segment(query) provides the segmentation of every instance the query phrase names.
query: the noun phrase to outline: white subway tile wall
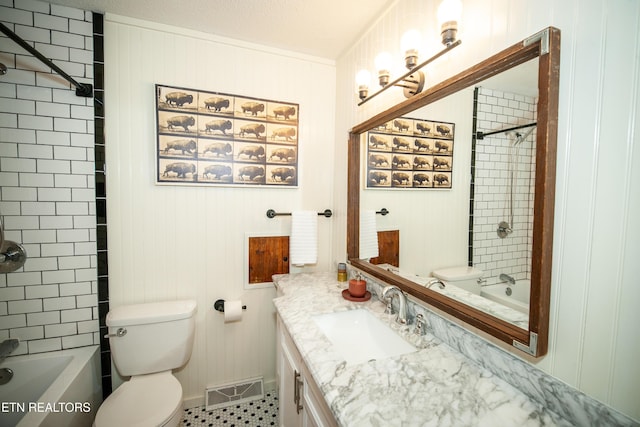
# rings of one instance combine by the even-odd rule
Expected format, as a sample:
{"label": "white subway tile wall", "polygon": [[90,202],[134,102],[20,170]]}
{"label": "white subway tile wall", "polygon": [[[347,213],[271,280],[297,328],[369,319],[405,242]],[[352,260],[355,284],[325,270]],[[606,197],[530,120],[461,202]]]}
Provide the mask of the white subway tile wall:
{"label": "white subway tile wall", "polygon": [[[93,98],[76,97],[74,88],[3,34],[0,38],[0,61],[8,67],[8,73],[0,78],[0,207],[6,238],[23,243],[28,253],[28,260],[21,270],[0,275],[0,340],[19,337],[21,344],[14,354],[37,353],[100,343],[98,315],[94,161],[94,113]],[[92,13],[34,0],[0,0],[0,21],[81,83],[93,83],[93,30]]]}
{"label": "white subway tile wall", "polygon": [[[484,271],[489,284],[499,283],[498,277],[502,272],[519,279],[530,279],[530,250],[532,242],[532,230],[535,164],[535,130],[521,143],[514,148],[515,135],[503,133],[492,135],[476,142],[476,166],[473,223],[473,265]],[[477,129],[486,132],[509,128],[535,122],[537,100],[531,97],[479,87],[477,107]],[[513,232],[504,239],[499,238],[497,234],[498,225],[502,220],[510,223]],[[517,167],[512,185],[511,180],[510,156],[512,160],[517,156]],[[513,188],[513,219],[511,212],[511,184]],[[529,129],[522,129],[517,131],[524,135]]]}

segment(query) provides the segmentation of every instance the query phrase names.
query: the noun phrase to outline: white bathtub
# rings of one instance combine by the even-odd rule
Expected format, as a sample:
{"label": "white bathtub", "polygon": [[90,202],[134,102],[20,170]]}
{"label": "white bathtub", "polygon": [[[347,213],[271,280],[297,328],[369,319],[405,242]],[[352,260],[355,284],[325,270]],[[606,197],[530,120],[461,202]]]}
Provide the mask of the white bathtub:
{"label": "white bathtub", "polygon": [[[481,296],[495,301],[519,311],[525,314],[529,314],[530,281],[526,280],[517,280],[515,285],[511,285],[504,283],[482,287]],[[507,288],[511,288],[512,293],[511,296],[507,295]]]}
{"label": "white bathtub", "polygon": [[10,357],[0,364],[0,368],[11,368],[14,373],[13,378],[6,384],[0,386],[0,426],[34,427],[59,426],[71,427],[90,426],[102,399],[100,368],[100,354],[98,345],[67,350],[29,355]]}

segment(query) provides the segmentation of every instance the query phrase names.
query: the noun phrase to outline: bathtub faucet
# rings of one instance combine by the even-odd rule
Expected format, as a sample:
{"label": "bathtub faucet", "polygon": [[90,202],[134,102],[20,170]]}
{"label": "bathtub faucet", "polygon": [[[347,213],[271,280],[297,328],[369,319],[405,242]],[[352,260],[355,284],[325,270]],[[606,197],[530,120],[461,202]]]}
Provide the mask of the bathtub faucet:
{"label": "bathtub faucet", "polygon": [[17,339],[8,339],[3,341],[0,344],[0,363],[12,352],[19,346],[19,340]]}
{"label": "bathtub faucet", "polygon": [[506,282],[510,283],[511,285],[515,285],[516,283],[515,279],[509,275],[503,273],[499,275],[499,278],[503,283]]}

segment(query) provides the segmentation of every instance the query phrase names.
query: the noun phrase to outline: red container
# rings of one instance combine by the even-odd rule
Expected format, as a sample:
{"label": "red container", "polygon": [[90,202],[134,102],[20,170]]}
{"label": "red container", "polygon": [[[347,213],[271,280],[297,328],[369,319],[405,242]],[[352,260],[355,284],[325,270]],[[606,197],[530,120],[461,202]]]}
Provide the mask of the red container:
{"label": "red container", "polygon": [[353,297],[360,298],[365,296],[366,290],[366,281],[358,279],[351,279],[349,282],[349,294]]}

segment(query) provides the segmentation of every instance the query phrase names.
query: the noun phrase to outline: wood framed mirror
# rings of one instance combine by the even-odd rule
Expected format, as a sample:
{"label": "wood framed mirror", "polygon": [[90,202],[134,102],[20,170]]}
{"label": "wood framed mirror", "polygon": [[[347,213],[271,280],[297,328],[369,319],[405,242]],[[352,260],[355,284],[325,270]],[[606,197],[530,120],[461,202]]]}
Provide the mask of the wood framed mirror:
{"label": "wood framed mirror", "polygon": [[[549,26],[542,31],[500,52],[464,71],[424,91],[352,128],[349,134],[348,163],[348,186],[347,249],[349,261],[353,266],[382,281],[396,286],[416,298],[535,357],[543,356],[547,352],[548,340],[555,184],[560,50],[560,30]],[[535,180],[532,189],[532,214],[530,238],[530,263],[528,270],[530,284],[528,327],[521,327],[462,301],[455,299],[359,258],[359,240],[361,201],[363,186],[363,152],[366,148],[366,132],[384,125],[397,118],[410,116],[414,112],[465,90],[469,90],[530,61],[537,61],[537,89],[535,146],[533,150],[534,173]],[[475,141],[477,134],[474,120],[473,133],[456,131],[455,140]],[[418,193],[410,190],[405,193],[410,197]],[[393,213],[393,205],[385,206]],[[468,265],[473,264],[469,253]],[[455,182],[452,185],[469,185]],[[413,215],[421,215],[418,210]]]}

